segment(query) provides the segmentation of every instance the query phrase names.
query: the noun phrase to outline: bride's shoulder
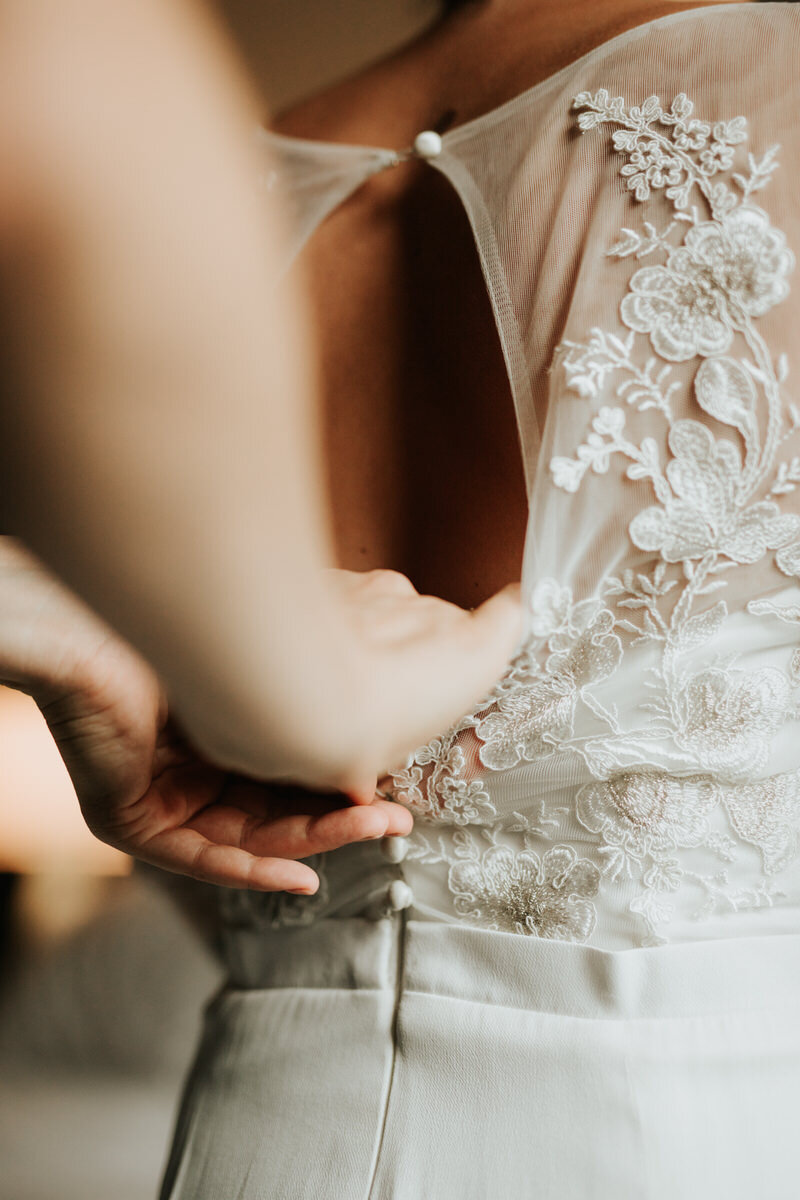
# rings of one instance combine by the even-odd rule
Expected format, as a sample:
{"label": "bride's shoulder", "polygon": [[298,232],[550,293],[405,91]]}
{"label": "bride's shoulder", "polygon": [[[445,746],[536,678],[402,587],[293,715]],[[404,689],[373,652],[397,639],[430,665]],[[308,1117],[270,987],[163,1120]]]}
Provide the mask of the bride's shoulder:
{"label": "bride's shoulder", "polygon": [[390,147],[405,145],[409,130],[415,129],[415,110],[424,111],[426,87],[424,75],[417,69],[414,49],[410,46],[407,50],[380,61],[316,92],[276,114],[271,121],[271,129],[285,136],[335,142]]}

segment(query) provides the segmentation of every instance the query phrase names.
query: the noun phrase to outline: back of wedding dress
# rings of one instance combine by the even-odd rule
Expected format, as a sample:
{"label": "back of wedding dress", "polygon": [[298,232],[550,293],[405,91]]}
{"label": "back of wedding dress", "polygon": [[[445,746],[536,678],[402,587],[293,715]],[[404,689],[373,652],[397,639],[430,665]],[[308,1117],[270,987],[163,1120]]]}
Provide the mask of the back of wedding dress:
{"label": "back of wedding dress", "polygon": [[522,583],[528,606],[524,648],[494,691],[456,726],[418,751],[393,777],[393,792],[415,811],[415,829],[388,865],[373,846],[347,847],[316,863],[324,882],[317,897],[231,897],[231,917],[277,926],[366,911],[393,881],[418,917],[613,948],[797,929],[798,907],[800,612],[800,288],[793,275],[800,238],[800,75],[800,13],[793,4],[720,5],[663,18],[616,38],[500,108],[408,151],[317,143],[266,135],[276,165],[270,179],[286,190],[297,212],[292,257],[324,217],[372,175],[415,153],[448,178],[465,206],[492,301],[514,401],[531,502]]}

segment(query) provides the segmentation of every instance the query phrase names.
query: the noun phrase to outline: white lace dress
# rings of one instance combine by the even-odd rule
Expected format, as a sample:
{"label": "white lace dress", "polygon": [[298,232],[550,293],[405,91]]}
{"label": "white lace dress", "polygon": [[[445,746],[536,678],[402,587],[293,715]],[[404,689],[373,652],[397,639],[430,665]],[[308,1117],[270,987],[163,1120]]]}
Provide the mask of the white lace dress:
{"label": "white lace dress", "polygon": [[491,694],[451,730],[419,750],[394,778],[395,793],[416,815],[411,837],[349,847],[313,862],[323,880],[316,897],[229,895],[226,914],[231,983],[209,1008],[205,1037],[185,1098],[163,1195],[178,1200],[332,1197],[348,1200],[606,1200],[793,1199],[800,1193],[794,1145],[800,1085],[800,286],[792,281],[800,238],[800,11],[790,3],[703,8],[652,22],[615,39],[495,111],[440,136],[426,131],[407,153],[266,136],[297,217],[288,263],[327,215],[371,176],[415,153],[448,178],[466,208],[495,314],[514,399],[531,503],[522,583],[529,613],[524,647]]}

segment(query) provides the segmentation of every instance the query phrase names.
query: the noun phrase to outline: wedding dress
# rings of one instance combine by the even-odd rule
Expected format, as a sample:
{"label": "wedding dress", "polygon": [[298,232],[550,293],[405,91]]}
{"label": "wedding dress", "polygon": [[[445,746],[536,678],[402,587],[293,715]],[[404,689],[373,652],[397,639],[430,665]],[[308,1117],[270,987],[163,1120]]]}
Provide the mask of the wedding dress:
{"label": "wedding dress", "polygon": [[800,1192],[794,1137],[800,1093],[800,292],[793,275],[800,238],[800,12],[790,3],[704,7],[651,22],[614,39],[495,110],[441,135],[424,130],[406,152],[265,135],[274,165],[266,184],[286,191],[296,214],[286,267],[327,216],[372,176],[416,155],[449,180],[469,217],[508,372],[531,503],[522,579],[528,619],[522,650],[492,692],[454,727],[417,751],[393,779],[394,792],[416,815],[410,837],[357,845],[311,860],[323,881],[316,896],[226,894],[226,949],[232,981],[209,1007],[203,1043],[184,1100],[163,1196],[190,1200],[321,1197],[366,1200],[597,1200],[794,1199]]}

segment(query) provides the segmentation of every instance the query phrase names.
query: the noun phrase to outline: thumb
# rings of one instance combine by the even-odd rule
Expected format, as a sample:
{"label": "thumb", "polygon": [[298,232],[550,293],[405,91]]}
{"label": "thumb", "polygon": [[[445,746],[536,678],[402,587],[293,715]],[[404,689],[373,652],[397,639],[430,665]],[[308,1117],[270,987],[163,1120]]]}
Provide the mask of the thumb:
{"label": "thumb", "polygon": [[495,678],[513,656],[520,643],[523,632],[523,616],[521,584],[516,582],[506,586],[479,606],[472,613],[469,635],[478,658],[474,659],[476,671],[480,670],[477,659],[485,657],[490,669],[497,668]]}
{"label": "thumb", "polygon": [[522,600],[521,583],[517,581],[508,584],[472,611],[474,619],[495,621],[499,623],[504,623],[508,629],[513,629],[519,639],[522,633]]}

